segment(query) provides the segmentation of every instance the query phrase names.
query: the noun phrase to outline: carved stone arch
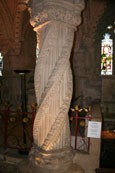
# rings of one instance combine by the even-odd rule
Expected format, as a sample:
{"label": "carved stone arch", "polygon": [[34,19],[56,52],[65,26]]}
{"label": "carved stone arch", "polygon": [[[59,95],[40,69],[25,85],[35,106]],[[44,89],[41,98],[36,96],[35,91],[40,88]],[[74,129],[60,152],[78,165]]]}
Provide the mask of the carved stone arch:
{"label": "carved stone arch", "polygon": [[9,9],[6,1],[5,0],[1,0],[0,7],[0,11],[4,25],[5,25],[7,37],[8,35],[11,36],[13,35],[13,18],[12,17]]}
{"label": "carved stone arch", "polygon": [[33,69],[35,68],[36,56],[36,46],[37,42],[36,33],[33,29],[33,28],[30,24],[29,19],[30,21],[30,16],[28,10],[25,10],[23,15],[23,19],[22,24],[23,27],[21,35],[22,39],[22,43],[21,48],[23,50],[21,50],[24,54],[24,56],[27,56],[28,60],[26,61],[31,62],[32,67],[33,65]]}
{"label": "carved stone arch", "polygon": [[13,32],[13,28],[12,19],[10,15],[9,15],[10,13],[8,9],[7,5],[5,1],[1,1],[0,6],[0,10],[1,8],[0,13],[0,47],[2,54],[6,54],[10,46],[10,40],[12,43]]}
{"label": "carved stone arch", "polygon": [[[1,51],[3,55],[5,51],[6,53],[7,48],[6,47],[7,35],[5,33],[5,26],[3,25],[3,21],[4,20],[0,20],[0,53]],[[2,19],[1,14],[0,12],[0,18]]]}

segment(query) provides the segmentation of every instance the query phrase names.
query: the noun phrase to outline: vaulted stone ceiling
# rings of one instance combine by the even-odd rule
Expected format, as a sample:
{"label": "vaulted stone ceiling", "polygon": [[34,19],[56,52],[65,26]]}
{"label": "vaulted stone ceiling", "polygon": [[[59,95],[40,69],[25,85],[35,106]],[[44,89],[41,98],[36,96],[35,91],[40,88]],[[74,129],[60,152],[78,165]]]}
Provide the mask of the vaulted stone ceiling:
{"label": "vaulted stone ceiling", "polygon": [[[5,55],[8,59],[8,56],[13,55],[17,56],[22,62],[25,55],[27,58],[34,57],[35,60],[35,54],[36,40],[36,36],[31,25],[30,24],[29,20],[30,18],[29,13],[27,7],[26,0],[0,0],[0,51],[5,58]],[[34,63],[31,65],[34,66],[35,62],[34,60]],[[3,63],[6,64],[6,62]],[[21,59],[22,57],[22,61]]]}

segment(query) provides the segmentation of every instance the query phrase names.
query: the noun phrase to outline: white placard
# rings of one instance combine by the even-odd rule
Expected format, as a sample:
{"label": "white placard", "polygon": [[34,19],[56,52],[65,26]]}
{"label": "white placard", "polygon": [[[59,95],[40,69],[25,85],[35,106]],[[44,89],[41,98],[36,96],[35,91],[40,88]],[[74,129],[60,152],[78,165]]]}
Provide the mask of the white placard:
{"label": "white placard", "polygon": [[96,138],[100,138],[101,136],[101,122],[92,121],[88,121],[88,130],[87,137]]}

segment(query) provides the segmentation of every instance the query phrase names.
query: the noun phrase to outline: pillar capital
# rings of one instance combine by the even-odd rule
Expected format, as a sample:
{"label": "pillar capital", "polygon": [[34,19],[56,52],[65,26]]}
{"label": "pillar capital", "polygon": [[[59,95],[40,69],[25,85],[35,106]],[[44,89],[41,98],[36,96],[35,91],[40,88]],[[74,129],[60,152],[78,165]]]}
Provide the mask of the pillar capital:
{"label": "pillar capital", "polygon": [[47,23],[49,21],[58,21],[62,22],[66,24],[68,24],[74,27],[78,26],[81,22],[81,11],[83,10],[84,6],[84,0],[76,0],[74,3],[74,0],[40,0],[33,0],[31,3],[32,8],[31,6],[29,9],[31,16],[30,22],[33,27],[35,28],[39,25],[45,23]]}

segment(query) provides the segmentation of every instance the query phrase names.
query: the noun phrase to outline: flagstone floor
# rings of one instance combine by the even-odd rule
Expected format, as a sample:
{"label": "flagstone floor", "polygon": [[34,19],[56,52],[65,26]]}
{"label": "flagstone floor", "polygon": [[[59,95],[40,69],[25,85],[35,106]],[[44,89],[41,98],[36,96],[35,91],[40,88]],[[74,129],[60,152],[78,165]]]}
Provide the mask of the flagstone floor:
{"label": "flagstone floor", "polygon": [[25,155],[19,154],[18,150],[10,149],[5,150],[1,149],[0,150],[0,173],[20,173],[19,168],[18,168],[20,163],[24,160],[27,160],[28,159],[28,155]]}

